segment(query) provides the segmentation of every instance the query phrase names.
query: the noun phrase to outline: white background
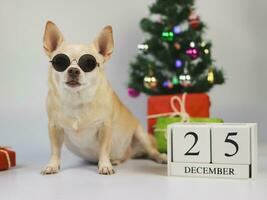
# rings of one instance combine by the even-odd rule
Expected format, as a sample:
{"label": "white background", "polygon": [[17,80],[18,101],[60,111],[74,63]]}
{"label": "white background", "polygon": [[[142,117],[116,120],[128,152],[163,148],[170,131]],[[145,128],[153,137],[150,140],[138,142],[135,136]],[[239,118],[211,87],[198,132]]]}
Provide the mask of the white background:
{"label": "white background", "polygon": [[[148,6],[153,0],[143,1],[139,0],[135,1],[115,0],[111,1],[97,0],[55,1],[51,0],[41,1],[32,0],[18,1],[0,0],[0,66],[1,72],[0,97],[0,145],[10,145],[17,150],[20,159],[24,159],[30,155],[38,156],[42,153],[48,156],[49,148],[45,107],[45,101],[47,90],[47,70],[48,60],[42,50],[42,39],[45,24],[47,20],[52,20],[57,24],[64,34],[67,40],[79,43],[88,43],[93,40],[103,26],[110,24],[114,27],[115,50],[112,58],[106,67],[107,71],[107,76],[115,90],[124,102],[145,125],[146,121],[146,95],[141,95],[137,100],[127,96],[127,86],[129,63],[137,53],[136,46],[145,38],[138,25],[141,18],[148,15]],[[261,0],[236,0],[232,1],[212,0],[197,0],[197,10],[202,20],[208,24],[207,38],[213,41],[213,56],[216,60],[217,65],[224,68],[226,75],[226,85],[215,87],[210,93],[212,104],[211,110],[213,117],[220,117],[229,122],[258,122],[260,142],[267,141],[267,133],[266,123],[267,119],[266,66],[267,62],[266,50],[267,38],[266,18],[267,1]]]}

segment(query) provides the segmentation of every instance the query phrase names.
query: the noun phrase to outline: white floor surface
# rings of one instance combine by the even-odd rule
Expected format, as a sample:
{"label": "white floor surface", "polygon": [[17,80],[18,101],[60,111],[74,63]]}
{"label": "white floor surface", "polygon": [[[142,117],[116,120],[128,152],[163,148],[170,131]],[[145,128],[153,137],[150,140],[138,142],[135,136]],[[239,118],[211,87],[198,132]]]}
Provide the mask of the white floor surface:
{"label": "white floor surface", "polygon": [[116,174],[111,176],[105,176],[97,174],[96,166],[85,162],[68,152],[64,152],[61,172],[56,175],[43,176],[39,174],[40,170],[45,162],[46,158],[30,159],[26,163],[20,162],[17,167],[7,171],[0,171],[0,200],[60,200],[111,199],[140,200],[144,199],[163,200],[187,200],[194,199],[198,200],[205,199],[223,200],[238,199],[242,200],[251,199],[249,200],[267,199],[267,145],[261,145],[259,148],[259,170],[258,177],[254,180],[240,180],[196,178],[166,177],[166,165],[161,165],[148,160],[130,160],[125,163],[115,167]]}

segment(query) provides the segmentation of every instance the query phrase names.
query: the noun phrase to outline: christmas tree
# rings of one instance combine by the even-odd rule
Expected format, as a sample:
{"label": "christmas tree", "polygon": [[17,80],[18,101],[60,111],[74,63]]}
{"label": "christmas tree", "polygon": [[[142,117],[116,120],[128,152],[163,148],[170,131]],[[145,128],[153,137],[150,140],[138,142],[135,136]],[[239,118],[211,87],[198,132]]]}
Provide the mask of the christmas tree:
{"label": "christmas tree", "polygon": [[150,16],[141,20],[140,23],[141,28],[146,34],[146,38],[138,47],[139,52],[135,59],[130,65],[130,79],[128,85],[128,92],[130,96],[138,96],[140,91],[149,95],[170,94],[174,94],[188,92],[188,93],[207,92],[216,84],[220,84],[224,83],[224,76],[222,70],[214,66],[214,61],[211,56],[211,42],[205,39],[203,36],[205,32],[206,26],[200,19],[195,10],[194,6],[195,0],[156,0],[156,2],[149,7],[150,12]]}

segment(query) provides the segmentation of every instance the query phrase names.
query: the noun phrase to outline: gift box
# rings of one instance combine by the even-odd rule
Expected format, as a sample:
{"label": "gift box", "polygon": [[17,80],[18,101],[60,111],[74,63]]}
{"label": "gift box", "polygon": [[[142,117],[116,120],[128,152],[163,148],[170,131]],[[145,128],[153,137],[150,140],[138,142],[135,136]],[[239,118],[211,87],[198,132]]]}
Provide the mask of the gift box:
{"label": "gift box", "polygon": [[0,170],[6,170],[12,167],[16,166],[16,153],[10,149],[6,147],[0,147]]}
{"label": "gift box", "polygon": [[190,94],[167,95],[153,96],[149,96],[147,102],[148,132],[153,134],[153,127],[155,124],[158,117],[175,116],[181,116],[181,112],[182,114],[186,113],[189,117],[193,117],[208,118],[209,116],[210,101],[208,95],[204,93],[194,93]]}
{"label": "gift box", "polygon": [[[158,118],[156,123],[155,126],[154,134],[156,141],[158,150],[162,153],[167,153],[167,126],[170,124],[178,122],[181,122],[182,118],[180,117],[160,117],[162,118]],[[223,120],[218,118],[191,118],[190,117],[189,122],[210,123],[223,123]]]}

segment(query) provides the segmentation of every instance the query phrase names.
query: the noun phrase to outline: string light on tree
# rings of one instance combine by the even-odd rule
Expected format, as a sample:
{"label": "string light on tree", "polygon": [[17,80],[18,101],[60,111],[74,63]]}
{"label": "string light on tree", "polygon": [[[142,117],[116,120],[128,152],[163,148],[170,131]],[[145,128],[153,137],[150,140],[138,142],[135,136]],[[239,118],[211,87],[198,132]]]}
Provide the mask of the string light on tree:
{"label": "string light on tree", "polygon": [[175,67],[177,68],[181,68],[183,64],[182,60],[180,59],[176,59],[175,62]]}
{"label": "string light on tree", "polygon": [[162,31],[162,36],[163,40],[168,41],[173,41],[174,35],[174,33],[170,31],[164,31],[163,33]]}
{"label": "string light on tree", "polygon": [[173,27],[173,32],[177,35],[181,34],[182,32],[182,27],[179,25],[177,25]]}

